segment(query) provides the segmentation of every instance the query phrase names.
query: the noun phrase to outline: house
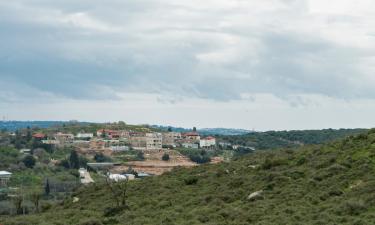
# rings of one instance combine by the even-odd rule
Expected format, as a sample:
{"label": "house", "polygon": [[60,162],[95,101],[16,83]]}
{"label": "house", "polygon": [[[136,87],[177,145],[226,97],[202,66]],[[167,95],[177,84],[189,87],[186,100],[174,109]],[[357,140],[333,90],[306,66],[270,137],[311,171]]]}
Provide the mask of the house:
{"label": "house", "polygon": [[60,133],[55,134],[55,138],[59,143],[61,145],[65,145],[72,144],[74,140],[74,135],[69,133],[64,133],[58,132]]}
{"label": "house", "polygon": [[197,149],[199,148],[199,144],[191,141],[185,141],[180,143],[183,148],[188,148]]}
{"label": "house", "polygon": [[4,187],[7,186],[8,183],[12,175],[13,174],[7,171],[0,171],[0,187]]}
{"label": "house", "polygon": [[45,134],[39,133],[35,133],[37,134],[33,134],[32,137],[37,140],[41,140],[45,138],[47,136]]}
{"label": "house", "polygon": [[149,150],[157,150],[162,149],[162,135],[161,133],[157,133],[153,132],[155,133],[146,133],[146,149]]}
{"label": "house", "polygon": [[167,133],[162,133],[162,145],[165,146],[169,146],[176,147],[178,142],[182,139],[181,133],[177,132],[165,132]]}
{"label": "house", "polygon": [[120,137],[122,133],[121,131],[118,131],[106,129],[101,129],[97,131],[97,137],[106,137],[111,139],[116,138],[120,138]]}
{"label": "house", "polygon": [[200,139],[200,147],[203,148],[211,148],[216,146],[216,139],[214,137],[210,136],[205,138]]}
{"label": "house", "polygon": [[94,137],[94,134],[92,133],[78,133],[76,136],[76,138],[81,139],[90,139]]}
{"label": "house", "polygon": [[186,140],[190,140],[199,142],[200,138],[200,135],[196,132],[188,132],[186,133],[182,133],[182,138]]}

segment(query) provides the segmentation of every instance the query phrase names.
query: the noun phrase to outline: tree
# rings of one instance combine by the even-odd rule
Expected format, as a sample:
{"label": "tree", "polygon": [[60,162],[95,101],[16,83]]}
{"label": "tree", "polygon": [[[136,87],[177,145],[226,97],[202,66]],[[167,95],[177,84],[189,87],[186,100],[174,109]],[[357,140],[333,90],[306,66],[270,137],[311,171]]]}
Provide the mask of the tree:
{"label": "tree", "polygon": [[193,132],[197,132],[197,128],[195,127],[193,127]]}
{"label": "tree", "polygon": [[145,160],[144,153],[140,151],[137,153],[136,159],[140,161],[141,161]]}
{"label": "tree", "polygon": [[47,177],[44,189],[46,197],[47,196],[50,194],[50,187],[49,180]]}
{"label": "tree", "polygon": [[106,156],[102,153],[97,153],[96,155],[95,153],[94,160],[97,162],[110,162],[112,161],[111,158],[110,158]]}
{"label": "tree", "polygon": [[117,210],[118,209],[123,209],[128,208],[127,203],[127,180],[122,180],[114,181],[116,180],[111,180],[109,176],[110,173],[107,173],[106,182],[107,186],[110,191],[112,195],[112,198],[115,202]]}
{"label": "tree", "polygon": [[36,162],[35,158],[31,155],[27,155],[23,160],[22,162],[23,162],[25,166],[29,168],[33,168],[34,167]]}
{"label": "tree", "polygon": [[28,125],[27,128],[27,135],[26,136],[27,142],[30,142],[32,140],[32,136],[31,129]]}
{"label": "tree", "polygon": [[79,169],[80,166],[78,153],[74,150],[72,150],[69,158],[70,168],[73,169]]}
{"label": "tree", "polygon": [[63,161],[62,159],[59,165],[65,167],[63,168],[69,169],[70,168],[70,164],[68,160],[67,159],[63,159]]}
{"label": "tree", "polygon": [[165,161],[169,161],[170,159],[170,158],[169,154],[165,153],[164,153],[162,157],[162,160]]}
{"label": "tree", "polygon": [[41,196],[40,192],[39,191],[35,191],[31,193],[30,198],[30,199],[34,205],[34,209],[35,208],[34,210],[36,214],[37,213],[39,212],[39,204]]}
{"label": "tree", "polygon": [[172,132],[172,127],[168,127],[168,132]]}
{"label": "tree", "polygon": [[23,196],[20,194],[18,194],[14,196],[12,200],[13,203],[16,209],[16,215],[17,213],[19,215],[23,213],[23,209],[22,205],[23,201]]}

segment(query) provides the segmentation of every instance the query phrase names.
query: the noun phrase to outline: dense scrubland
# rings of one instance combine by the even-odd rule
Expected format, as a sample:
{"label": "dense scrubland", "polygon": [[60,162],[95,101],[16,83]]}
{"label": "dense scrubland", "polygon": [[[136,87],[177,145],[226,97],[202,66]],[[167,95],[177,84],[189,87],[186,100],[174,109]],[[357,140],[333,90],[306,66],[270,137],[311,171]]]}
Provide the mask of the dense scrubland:
{"label": "dense scrubland", "polygon": [[373,224],[375,217],[375,129],[365,133],[322,145],[314,145],[291,149],[280,149],[272,151],[261,151],[238,158],[230,162],[225,162],[215,165],[204,165],[190,169],[179,168],[161,176],[132,181],[127,184],[126,207],[116,207],[113,196],[106,183],[98,183],[79,188],[61,203],[38,214],[12,217],[4,217],[0,219],[5,225],[36,224],[76,224],[80,225],[107,224],[216,224],[325,224]]}

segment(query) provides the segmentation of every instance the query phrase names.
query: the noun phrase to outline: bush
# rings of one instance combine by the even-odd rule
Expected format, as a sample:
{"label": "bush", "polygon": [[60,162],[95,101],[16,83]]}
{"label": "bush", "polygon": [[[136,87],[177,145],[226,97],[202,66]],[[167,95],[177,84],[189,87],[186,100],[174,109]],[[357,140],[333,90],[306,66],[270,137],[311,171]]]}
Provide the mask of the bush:
{"label": "bush", "polygon": [[194,185],[198,182],[198,178],[196,177],[191,176],[189,177],[188,177],[184,179],[184,183],[187,185]]}
{"label": "bush", "polygon": [[34,167],[36,162],[35,158],[31,155],[27,155],[23,160],[24,165],[29,168],[33,168]]}
{"label": "bush", "polygon": [[79,225],[103,225],[103,224],[100,220],[94,219],[90,219],[85,221],[80,223]]}
{"label": "bush", "polygon": [[164,153],[162,157],[162,160],[165,161],[169,161],[170,159],[170,158],[169,154],[165,153]]}

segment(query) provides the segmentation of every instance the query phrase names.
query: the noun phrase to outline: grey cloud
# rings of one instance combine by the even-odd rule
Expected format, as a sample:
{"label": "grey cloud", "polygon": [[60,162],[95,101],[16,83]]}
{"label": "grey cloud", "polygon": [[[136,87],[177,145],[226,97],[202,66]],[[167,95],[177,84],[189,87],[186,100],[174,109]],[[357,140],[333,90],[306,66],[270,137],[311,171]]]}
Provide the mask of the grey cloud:
{"label": "grey cloud", "polygon": [[[320,94],[338,98],[375,98],[375,93],[359,64],[369,54],[360,49],[340,45],[316,35],[278,27],[279,23],[275,22],[278,16],[284,24],[304,17],[306,8],[304,1],[281,1],[287,8],[266,14],[257,21],[251,20],[262,15],[262,11],[245,21],[232,18],[246,18],[251,9],[238,10],[218,8],[201,10],[180,4],[168,4],[164,1],[63,1],[32,0],[7,3],[0,3],[0,28],[1,45],[0,77],[24,84],[40,91],[76,99],[97,99],[118,98],[117,93],[126,92],[136,92],[159,93],[184,97],[190,96],[220,100],[239,99],[242,93],[270,93],[280,97],[303,94]],[[62,20],[76,13],[84,13],[86,21],[76,24]],[[117,29],[105,31],[93,29],[96,25],[113,27]],[[353,85],[352,78],[357,77],[357,82]]]}

